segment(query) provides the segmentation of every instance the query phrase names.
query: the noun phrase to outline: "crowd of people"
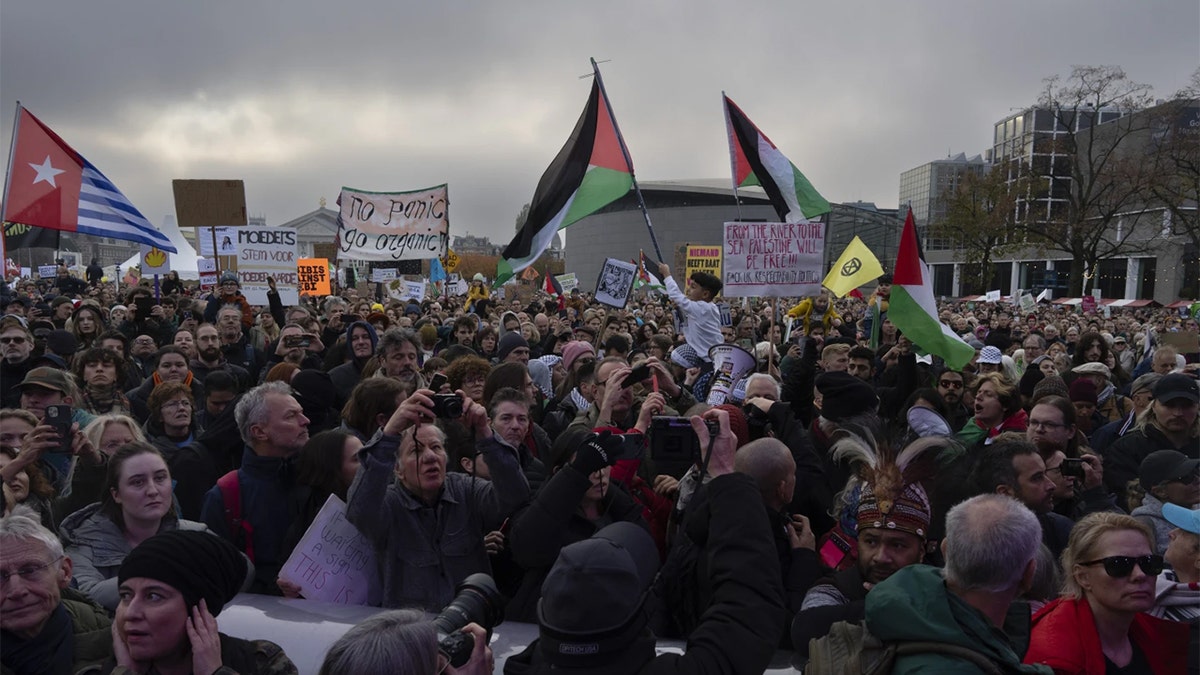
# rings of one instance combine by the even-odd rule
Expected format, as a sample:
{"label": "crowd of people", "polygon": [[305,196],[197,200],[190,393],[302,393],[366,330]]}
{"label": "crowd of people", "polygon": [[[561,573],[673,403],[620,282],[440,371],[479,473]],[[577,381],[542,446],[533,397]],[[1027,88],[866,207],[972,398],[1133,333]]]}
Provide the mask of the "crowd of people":
{"label": "crowd of people", "polygon": [[[266,307],[250,304],[229,272],[209,291],[172,278],[159,289],[79,280],[62,267],[54,280],[4,282],[0,295],[0,463],[5,515],[0,522],[0,662],[3,673],[296,672],[280,646],[222,635],[215,618],[238,592],[298,597],[303,589],[280,570],[330,495],[346,501],[346,517],[376,549],[383,613],[345,634],[331,649],[321,672],[493,672],[487,627],[467,625],[476,645],[465,665],[449,666],[425,613],[439,613],[473,573],[492,575],[509,619],[537,624],[539,638],[505,663],[505,673],[757,673],[782,649],[793,651],[810,672],[842,672],[844,654],[863,652],[868,636],[890,646],[891,672],[1197,673],[1200,648],[1200,364],[1196,317],[1163,308],[1114,308],[1100,315],[1046,302],[1025,313],[1001,304],[941,302],[940,320],[976,350],[969,364],[955,368],[911,343],[888,317],[889,276],[866,298],[722,299],[720,279],[702,272],[678,281],[664,264],[665,293],[637,296],[624,308],[607,307],[578,290],[556,297],[491,288],[478,276],[466,296],[400,300],[347,290],[285,307],[272,283]],[[710,356],[722,344],[737,345],[757,364],[741,382],[712,394],[722,365]],[[686,640],[685,653],[655,655],[655,637]]]}

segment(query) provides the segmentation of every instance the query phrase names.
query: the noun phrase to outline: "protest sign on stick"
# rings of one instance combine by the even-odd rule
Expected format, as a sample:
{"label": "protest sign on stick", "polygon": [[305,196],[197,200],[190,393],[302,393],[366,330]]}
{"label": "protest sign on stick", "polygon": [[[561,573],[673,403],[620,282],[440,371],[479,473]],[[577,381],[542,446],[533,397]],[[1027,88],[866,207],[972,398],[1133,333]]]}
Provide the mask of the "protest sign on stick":
{"label": "protest sign on stick", "polygon": [[300,295],[307,296],[324,296],[331,294],[331,289],[328,260],[323,258],[306,258],[297,260],[298,283]]}
{"label": "protest sign on stick", "polygon": [[378,193],[343,188],[338,202],[340,206],[338,221],[339,260],[383,261],[420,260],[443,256],[448,248],[448,208],[447,185],[442,185],[409,192]]}
{"label": "protest sign on stick", "polygon": [[825,231],[823,223],[761,223],[729,222],[724,225],[723,294],[730,297],[790,297],[816,295],[821,288]]}

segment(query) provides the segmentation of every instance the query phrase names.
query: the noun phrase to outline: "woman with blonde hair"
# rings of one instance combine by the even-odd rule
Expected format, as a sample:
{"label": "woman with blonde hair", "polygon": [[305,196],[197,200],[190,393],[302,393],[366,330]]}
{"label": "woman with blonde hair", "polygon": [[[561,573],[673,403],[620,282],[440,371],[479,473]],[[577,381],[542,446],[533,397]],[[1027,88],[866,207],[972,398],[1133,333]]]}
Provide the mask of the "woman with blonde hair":
{"label": "woman with blonde hair", "polygon": [[1163,557],[1155,554],[1153,536],[1146,526],[1126,514],[1099,512],[1087,516],[1075,524],[1062,557],[1065,581],[1062,597],[1046,605],[1034,615],[1025,663],[1049,665],[1059,675],[1085,675],[1095,673],[1152,673],[1156,675],[1184,672],[1188,629],[1187,625],[1158,619],[1145,613],[1154,606],[1156,577],[1163,570]]}
{"label": "woman with blonde hair", "polygon": [[130,443],[146,441],[145,435],[135,420],[124,414],[110,414],[97,417],[83,429],[83,433],[96,449],[110,458],[121,447]]}

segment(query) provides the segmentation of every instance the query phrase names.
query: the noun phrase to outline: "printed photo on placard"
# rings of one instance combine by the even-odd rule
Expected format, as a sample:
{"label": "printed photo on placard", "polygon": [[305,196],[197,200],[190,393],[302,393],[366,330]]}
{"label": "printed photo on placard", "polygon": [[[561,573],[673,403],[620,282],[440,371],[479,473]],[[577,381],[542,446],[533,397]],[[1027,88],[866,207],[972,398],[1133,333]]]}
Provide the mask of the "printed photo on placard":
{"label": "printed photo on placard", "polygon": [[636,266],[631,262],[616,259],[608,258],[602,267],[597,284],[595,298],[600,303],[620,309],[625,307],[632,290],[636,270]]}

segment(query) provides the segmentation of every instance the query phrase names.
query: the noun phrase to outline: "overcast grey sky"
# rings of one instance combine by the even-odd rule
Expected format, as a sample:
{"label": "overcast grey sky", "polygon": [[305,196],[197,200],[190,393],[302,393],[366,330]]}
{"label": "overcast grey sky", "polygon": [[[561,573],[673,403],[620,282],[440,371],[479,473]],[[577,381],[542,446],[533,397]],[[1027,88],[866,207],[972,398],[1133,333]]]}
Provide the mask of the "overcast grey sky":
{"label": "overcast grey sky", "polygon": [[332,206],[342,185],[381,192],[449,183],[451,230],[509,240],[515,216],[576,121],[588,92],[588,56],[601,60],[606,86],[640,180],[728,178],[730,166],[719,93],[724,89],[830,201],[865,200],[895,207],[899,172],[953,152],[979,153],[990,144],[992,123],[1036,100],[1044,76],[1069,73],[1072,64],[1115,64],[1165,98],[1183,86],[1200,61],[1200,4],[1193,0],[1016,0],[1009,2],[920,1],[735,2],[702,0],[516,1],[316,1],[6,0],[0,5],[0,129],[8,139],[17,99],[109,176],[155,224],[173,211],[172,178],[244,178],[249,210],[276,225],[315,209],[321,196]]}

